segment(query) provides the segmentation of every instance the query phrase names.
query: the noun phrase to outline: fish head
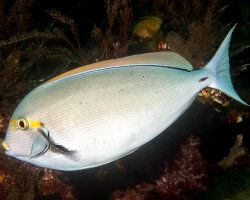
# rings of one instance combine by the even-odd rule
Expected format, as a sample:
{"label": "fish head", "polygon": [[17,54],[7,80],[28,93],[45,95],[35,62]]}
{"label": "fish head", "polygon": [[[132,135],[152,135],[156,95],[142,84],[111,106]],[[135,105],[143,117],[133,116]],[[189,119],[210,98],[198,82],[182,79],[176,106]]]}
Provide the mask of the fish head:
{"label": "fish head", "polygon": [[[19,104],[15,110],[9,122],[8,128],[2,145],[5,150],[5,154],[7,155],[40,167],[44,167],[54,169],[65,170],[69,170],[74,169],[74,165],[79,159],[78,152],[61,144],[57,144],[57,142],[53,140],[54,138],[55,129],[51,130],[51,122],[48,118],[50,115],[46,109],[46,99],[42,97],[47,96],[47,92],[43,90],[43,87],[38,87],[29,93]],[[49,118],[53,120],[53,117]]]}
{"label": "fish head", "polygon": [[29,108],[28,110],[26,104],[22,104],[17,107],[10,120],[4,141],[3,140],[2,145],[5,150],[5,154],[16,158],[21,160],[26,161],[31,163],[32,158],[41,153],[49,146],[48,142],[39,134],[37,130],[44,126],[43,122],[39,120],[37,116],[36,109],[33,109],[33,113]]}

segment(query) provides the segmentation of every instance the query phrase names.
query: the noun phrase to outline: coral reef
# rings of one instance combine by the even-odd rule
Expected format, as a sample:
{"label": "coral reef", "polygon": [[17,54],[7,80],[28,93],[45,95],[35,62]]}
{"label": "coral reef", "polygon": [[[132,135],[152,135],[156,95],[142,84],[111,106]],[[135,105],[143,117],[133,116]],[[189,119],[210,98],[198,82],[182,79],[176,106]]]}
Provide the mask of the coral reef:
{"label": "coral reef", "polygon": [[219,90],[213,88],[207,87],[205,88],[201,91],[200,92],[198,95],[203,97],[212,99],[215,102],[220,104],[225,107],[229,105],[229,100],[228,100],[229,98]]}
{"label": "coral reef", "polygon": [[[71,199],[69,200],[79,199],[75,192],[72,185],[68,183],[67,178],[63,178],[60,172],[50,170],[46,169],[42,169],[20,161],[18,161],[15,159],[4,156],[3,150],[1,147],[0,152],[0,156],[1,160],[0,165],[0,199],[35,199],[36,196],[42,198],[43,196],[56,195],[62,199]],[[1,138],[0,142],[2,142]]]}
{"label": "coral reef", "polygon": [[0,135],[6,134],[5,133],[6,131],[8,126],[9,120],[0,115]]}
{"label": "coral reef", "polygon": [[233,165],[232,168],[227,168],[226,170],[215,173],[211,176],[210,177],[206,182],[207,188],[207,192],[203,193],[200,193],[195,199],[217,200],[225,199],[229,199],[242,200],[249,199],[250,195],[249,196],[250,183],[249,179],[246,177],[249,177],[250,173],[250,167],[249,169],[250,164],[249,155],[247,156],[242,156],[245,157],[243,158],[248,160],[248,161],[247,165],[237,161],[238,159],[235,160]]}
{"label": "coral reef", "polygon": [[244,121],[244,119],[249,117],[249,113],[247,112],[241,112],[234,110],[233,110],[229,112],[226,116],[221,118],[221,120],[222,122],[227,124],[229,125],[239,123]]}
{"label": "coral reef", "polygon": [[203,181],[206,176],[206,169],[207,163],[202,157],[198,147],[200,143],[199,139],[191,135],[187,139],[185,143],[181,145],[179,150],[176,154],[173,162],[165,161],[162,167],[163,172],[160,176],[160,178],[153,183],[149,183],[143,182],[139,184],[132,188],[128,188],[124,191],[120,190],[113,192],[111,199],[114,200],[122,199],[125,200],[130,199],[134,200],[155,199],[188,199],[187,195],[191,192],[199,190],[200,191],[205,191],[206,189],[205,185]]}
{"label": "coral reef", "polygon": [[219,166],[224,169],[228,169],[234,167],[232,166],[240,165],[240,162],[238,161],[242,160],[241,162],[242,162],[244,157],[247,158],[244,160],[248,160],[249,163],[248,153],[247,149],[243,147],[242,142],[243,144],[243,136],[244,135],[240,134],[238,135],[237,136],[236,141],[234,145],[234,146],[231,147],[229,151],[229,155],[219,162],[218,163]]}
{"label": "coral reef", "polygon": [[144,200],[146,198],[144,194],[142,194],[136,190],[134,189],[128,189],[125,191],[117,191],[113,193],[111,198],[109,199],[114,200]]}
{"label": "coral reef", "polygon": [[75,193],[73,186],[64,182],[67,180],[62,181],[58,176],[60,175],[60,172],[52,171],[53,170],[44,169],[44,173],[43,177],[38,180],[38,186],[40,195],[44,196],[48,196],[52,194],[59,194],[57,195],[61,197],[61,199],[70,200],[78,199]]}
{"label": "coral reef", "polygon": [[180,149],[171,165],[167,162],[165,162],[164,167],[164,172],[158,180],[156,180],[156,185],[155,190],[162,195],[166,199],[185,199],[185,194],[188,192],[198,190],[205,190],[205,186],[203,182],[203,178],[206,177],[205,167],[205,162],[202,157],[197,147],[200,143],[198,138],[195,138],[191,135],[187,140],[185,144],[181,145]]}

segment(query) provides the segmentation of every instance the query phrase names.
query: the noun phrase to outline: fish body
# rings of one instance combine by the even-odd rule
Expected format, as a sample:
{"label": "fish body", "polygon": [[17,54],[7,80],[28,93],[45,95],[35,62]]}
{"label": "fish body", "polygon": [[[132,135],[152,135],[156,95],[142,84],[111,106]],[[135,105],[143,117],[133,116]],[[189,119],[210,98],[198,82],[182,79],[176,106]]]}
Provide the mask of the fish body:
{"label": "fish body", "polygon": [[229,43],[234,27],[228,34],[212,60],[201,70],[192,70],[191,64],[178,54],[171,52],[166,52],[143,54],[98,63],[74,70],[53,79],[31,91],[21,102],[13,113],[3,145],[6,150],[6,154],[38,166],[66,171],[77,170],[99,166],[120,158],[132,152],[158,135],[174,122],[192,103],[200,90],[208,86],[219,89],[240,102],[245,104],[233,89],[229,73],[228,52]]}

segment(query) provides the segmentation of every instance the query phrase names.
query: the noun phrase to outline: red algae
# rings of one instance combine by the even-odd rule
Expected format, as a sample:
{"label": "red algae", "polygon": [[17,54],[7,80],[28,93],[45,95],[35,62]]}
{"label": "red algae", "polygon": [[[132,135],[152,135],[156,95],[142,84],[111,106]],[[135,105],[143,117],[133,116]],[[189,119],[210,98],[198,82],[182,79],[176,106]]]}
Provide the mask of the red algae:
{"label": "red algae", "polygon": [[78,199],[74,189],[72,185],[68,183],[66,179],[61,177],[61,172],[46,169],[42,169],[6,156],[5,156],[2,149],[0,149],[0,155],[1,159],[0,166],[0,200],[9,199],[35,199],[35,197],[47,197],[50,195],[56,195],[62,199],[67,199],[71,200]]}
{"label": "red algae", "polygon": [[203,178],[206,177],[206,173],[204,169],[204,161],[199,151],[198,147],[200,143],[200,140],[191,135],[187,140],[185,144],[181,145],[180,149],[177,153],[172,164],[166,161],[165,162],[163,168],[163,173],[160,177],[156,182],[155,191],[166,199],[184,199],[186,193],[191,191],[200,190],[205,190],[206,188],[203,182]]}
{"label": "red algae", "polygon": [[188,197],[191,192],[199,190],[203,191],[207,190],[202,180],[207,177],[206,173],[207,163],[202,157],[198,147],[200,143],[200,139],[190,135],[187,139],[185,143],[181,145],[179,150],[176,154],[173,162],[165,161],[162,167],[163,172],[158,180],[156,180],[152,183],[142,182],[131,188],[127,188],[125,191],[119,190],[113,192],[110,199],[113,200],[126,200],[128,199],[133,200],[156,199],[189,199]]}

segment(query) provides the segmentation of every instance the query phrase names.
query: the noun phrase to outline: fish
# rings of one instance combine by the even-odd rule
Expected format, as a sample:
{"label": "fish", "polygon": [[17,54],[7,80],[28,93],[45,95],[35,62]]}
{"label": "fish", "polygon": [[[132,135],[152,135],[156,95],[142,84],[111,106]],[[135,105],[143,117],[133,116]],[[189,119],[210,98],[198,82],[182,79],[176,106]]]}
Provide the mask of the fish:
{"label": "fish", "polygon": [[11,117],[5,137],[2,145],[7,155],[40,167],[64,171],[80,170],[100,166],[128,155],[160,134],[178,119],[191,105],[200,91],[207,87],[218,89],[242,104],[250,106],[240,98],[233,87],[230,75],[229,54],[229,46],[232,34],[236,26],[235,24],[228,33],[213,57],[204,67],[198,70],[193,70],[191,63],[177,53],[169,51],[139,54],[95,63],[74,69],[56,77],[39,86],[26,95],[16,108]]}

